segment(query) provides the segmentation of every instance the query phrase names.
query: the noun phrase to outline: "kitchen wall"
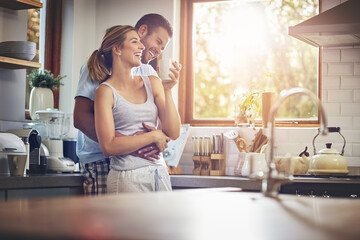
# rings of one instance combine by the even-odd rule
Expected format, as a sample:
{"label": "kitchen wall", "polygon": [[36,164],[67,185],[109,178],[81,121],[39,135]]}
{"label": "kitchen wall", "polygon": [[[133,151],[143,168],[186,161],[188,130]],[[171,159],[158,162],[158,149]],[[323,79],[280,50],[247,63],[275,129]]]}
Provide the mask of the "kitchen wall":
{"label": "kitchen wall", "polygon": [[[25,69],[15,70],[4,69],[0,68],[0,120],[23,121],[25,117],[25,79],[26,73]],[[27,11],[22,10],[20,11],[15,11],[3,8],[0,8],[0,42],[7,41],[26,41],[27,21]]]}
{"label": "kitchen wall", "polygon": [[[71,113],[74,105],[74,98],[78,82],[80,67],[90,55],[93,50],[99,47],[106,28],[119,24],[129,24],[134,25],[139,18],[147,13],[156,12],[164,15],[174,26],[174,37],[163,55],[179,60],[179,12],[180,0],[159,0],[153,1],[137,0],[64,0],[63,46],[62,51],[61,74],[67,75],[65,86],[60,87],[60,110]],[[345,155],[348,159],[350,166],[360,166],[360,47],[348,47],[346,48],[324,48],[322,54],[322,99],[327,113],[330,126],[339,126],[346,139]],[[0,69],[0,131],[4,131],[10,128],[20,127],[24,121],[25,83],[25,70],[14,70]],[[277,153],[282,154],[289,152],[293,154],[299,154],[307,145],[312,155],[312,140],[318,130],[314,128],[280,128],[275,131],[278,144]],[[13,40],[26,40],[26,11],[11,11],[0,8],[0,41]],[[193,167],[192,156],[191,135],[210,136],[214,133],[221,133],[234,128],[221,128],[195,127],[191,129],[191,133],[180,161],[184,173],[191,173]],[[232,175],[238,156],[237,150],[233,142],[227,141],[226,145],[227,161],[227,174]],[[342,138],[336,134],[332,134],[326,137],[318,137],[317,142],[317,149],[323,149],[325,142],[334,142],[333,147],[340,150],[342,146]],[[250,144],[256,130],[243,127],[240,132]],[[323,0],[323,11],[339,4],[341,0]],[[176,88],[173,95],[177,98]],[[75,137],[77,131],[73,130],[73,134]]]}

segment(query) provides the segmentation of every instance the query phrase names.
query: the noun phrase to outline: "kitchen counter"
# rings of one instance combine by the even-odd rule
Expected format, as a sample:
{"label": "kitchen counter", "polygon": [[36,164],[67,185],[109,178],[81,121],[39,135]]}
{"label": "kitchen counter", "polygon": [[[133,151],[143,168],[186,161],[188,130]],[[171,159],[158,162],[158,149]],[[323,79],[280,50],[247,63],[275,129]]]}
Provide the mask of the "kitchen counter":
{"label": "kitchen counter", "polygon": [[[336,177],[324,178],[309,176],[297,176],[292,183],[283,185],[280,191],[281,193],[285,193],[303,195],[311,195],[337,197],[360,197],[360,177],[356,177],[352,178],[348,177]],[[0,190],[15,190],[51,188],[64,188],[77,189],[76,193],[81,194],[82,182],[82,175],[78,173],[76,174],[57,174],[35,175],[24,177],[0,177]],[[244,191],[251,192],[259,192],[261,188],[261,181],[237,176],[205,176],[183,175],[171,175],[171,181],[174,190],[196,188],[212,188],[231,187],[240,188]]]}
{"label": "kitchen counter", "polygon": [[83,195],[82,180],[81,174],[47,174],[43,175],[33,175],[22,177],[10,177],[0,176],[0,201],[6,201],[20,199],[36,198],[49,197],[59,197],[79,195]]}
{"label": "kitchen counter", "polygon": [[0,176],[0,189],[17,189],[38,188],[62,187],[77,187],[82,186],[82,176],[80,173],[62,174],[57,174],[53,174],[35,175],[28,175],[24,177],[8,177]]}
{"label": "kitchen counter", "polygon": [[[307,175],[302,176],[295,176],[293,182],[282,185],[280,191],[282,193],[303,195],[312,196],[341,197],[360,197],[360,176],[327,177],[323,177]],[[258,192],[261,190],[261,181],[237,176],[205,176],[183,175],[172,175],[171,178],[173,189],[201,188],[222,187],[233,187],[242,188],[243,191]]]}
{"label": "kitchen counter", "polygon": [[281,194],[278,198],[270,198],[264,197],[259,193],[248,193],[240,192],[236,189],[195,189],[170,192],[109,195],[94,197],[72,197],[68,198],[20,200],[0,203],[0,239],[190,239],[272,239],[276,240],[291,239],[343,240],[360,238],[360,229],[357,225],[360,221],[360,215],[356,209],[360,209],[360,200],[348,199],[334,199],[311,197],[302,197]]}

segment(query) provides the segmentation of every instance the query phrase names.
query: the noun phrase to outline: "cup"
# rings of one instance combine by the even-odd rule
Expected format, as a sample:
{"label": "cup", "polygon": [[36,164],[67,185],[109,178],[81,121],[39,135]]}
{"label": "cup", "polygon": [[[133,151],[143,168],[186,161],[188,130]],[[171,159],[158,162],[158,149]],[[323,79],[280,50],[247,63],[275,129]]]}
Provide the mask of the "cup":
{"label": "cup", "polygon": [[257,177],[262,177],[264,174],[264,172],[267,168],[267,164],[265,158],[265,154],[263,153],[255,153],[251,152],[246,154],[242,171],[241,170],[242,176]]}
{"label": "cup", "polygon": [[24,176],[24,172],[26,164],[27,157],[26,153],[25,155],[16,155],[8,154],[8,162],[10,174],[12,176]]}
{"label": "cup", "polygon": [[159,61],[159,76],[162,81],[171,81],[171,79],[169,75],[171,73],[170,68],[174,67],[173,66],[172,63],[172,59],[168,58],[164,58],[160,60]]}

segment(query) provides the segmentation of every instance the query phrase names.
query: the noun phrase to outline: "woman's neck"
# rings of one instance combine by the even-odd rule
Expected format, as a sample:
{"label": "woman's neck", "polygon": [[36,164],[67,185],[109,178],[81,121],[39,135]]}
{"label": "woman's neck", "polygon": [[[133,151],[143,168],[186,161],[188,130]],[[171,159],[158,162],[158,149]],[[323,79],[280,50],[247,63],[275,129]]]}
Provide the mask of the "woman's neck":
{"label": "woman's neck", "polygon": [[123,89],[133,85],[134,83],[134,78],[132,72],[132,67],[128,65],[127,66],[119,62],[114,62],[113,65],[112,74],[110,78],[109,79],[114,87],[117,89],[123,88],[121,89]]}

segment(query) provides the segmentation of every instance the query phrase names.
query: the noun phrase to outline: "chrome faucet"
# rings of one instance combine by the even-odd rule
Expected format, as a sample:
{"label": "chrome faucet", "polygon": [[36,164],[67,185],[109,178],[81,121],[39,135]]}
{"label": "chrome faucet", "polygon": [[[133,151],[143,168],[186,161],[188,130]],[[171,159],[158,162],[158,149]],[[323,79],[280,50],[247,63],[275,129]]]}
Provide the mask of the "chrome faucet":
{"label": "chrome faucet", "polygon": [[327,135],[327,119],[322,105],[319,99],[310,91],[306,89],[302,88],[294,88],[287,90],[283,90],[280,94],[280,96],[274,104],[270,111],[269,115],[269,119],[268,126],[270,126],[271,131],[269,134],[270,154],[267,156],[268,170],[264,175],[262,182],[262,191],[265,196],[276,197],[278,194],[281,184],[292,181],[293,176],[286,176],[278,173],[275,166],[274,153],[274,148],[275,140],[274,136],[275,120],[275,116],[280,105],[284,100],[290,96],[295,95],[301,95],[303,94],[309,96],[314,103],[318,106],[319,117],[322,122],[322,127],[321,125],[320,131],[323,135]]}

